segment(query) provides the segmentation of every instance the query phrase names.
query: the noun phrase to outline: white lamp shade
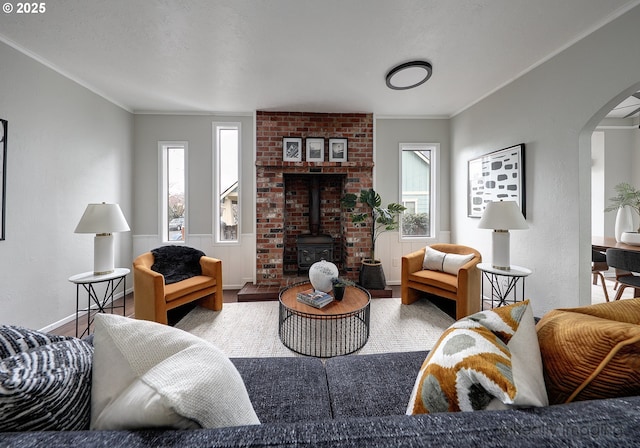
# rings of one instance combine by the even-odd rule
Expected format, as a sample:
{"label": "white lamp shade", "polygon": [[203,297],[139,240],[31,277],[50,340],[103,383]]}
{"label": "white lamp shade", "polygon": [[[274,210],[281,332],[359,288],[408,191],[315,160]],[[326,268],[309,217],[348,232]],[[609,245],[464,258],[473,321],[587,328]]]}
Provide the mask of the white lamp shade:
{"label": "white lamp shade", "polygon": [[516,202],[514,201],[497,201],[488,203],[479,222],[478,227],[484,229],[497,229],[501,230],[518,229],[528,229],[528,226]]}
{"label": "white lamp shade", "polygon": [[103,234],[128,231],[130,230],[129,226],[118,204],[113,204],[102,203],[98,204],[88,204],[88,205],[75,230],[74,233],[86,233]]}

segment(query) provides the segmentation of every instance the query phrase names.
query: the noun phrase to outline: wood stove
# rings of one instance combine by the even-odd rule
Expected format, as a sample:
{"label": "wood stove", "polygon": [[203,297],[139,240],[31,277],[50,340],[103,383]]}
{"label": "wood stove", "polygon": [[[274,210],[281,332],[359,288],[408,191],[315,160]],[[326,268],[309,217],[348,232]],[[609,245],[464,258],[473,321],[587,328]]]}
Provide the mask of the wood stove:
{"label": "wood stove", "polygon": [[308,271],[313,263],[323,260],[333,262],[333,240],[332,235],[320,234],[320,181],[319,176],[315,175],[310,177],[309,198],[309,225],[310,233],[297,236],[297,255],[298,271]]}

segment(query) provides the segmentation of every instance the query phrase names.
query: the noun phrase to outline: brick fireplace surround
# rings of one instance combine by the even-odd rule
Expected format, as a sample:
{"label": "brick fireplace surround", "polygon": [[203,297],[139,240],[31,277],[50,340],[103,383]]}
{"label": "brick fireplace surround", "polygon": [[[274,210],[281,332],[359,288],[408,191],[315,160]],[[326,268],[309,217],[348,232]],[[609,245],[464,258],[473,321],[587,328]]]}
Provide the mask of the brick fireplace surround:
{"label": "brick fireplace surround", "polygon": [[[298,235],[309,233],[309,185],[312,176],[318,176],[320,184],[320,233],[332,235],[333,243],[334,263],[339,267],[341,274],[355,280],[358,275],[361,260],[367,256],[370,244],[368,227],[356,226],[350,221],[350,214],[340,208],[340,198],[347,193],[359,194],[360,190],[372,188],[373,160],[373,114],[270,112],[258,111],[256,121],[257,223],[256,227],[257,275],[257,285],[283,287],[298,277],[296,240]],[[283,162],[282,141],[283,137],[299,137],[303,139],[303,162]],[[306,137],[321,137],[325,139],[325,162],[306,162]],[[329,138],[348,138],[347,162],[329,162],[328,148]]]}

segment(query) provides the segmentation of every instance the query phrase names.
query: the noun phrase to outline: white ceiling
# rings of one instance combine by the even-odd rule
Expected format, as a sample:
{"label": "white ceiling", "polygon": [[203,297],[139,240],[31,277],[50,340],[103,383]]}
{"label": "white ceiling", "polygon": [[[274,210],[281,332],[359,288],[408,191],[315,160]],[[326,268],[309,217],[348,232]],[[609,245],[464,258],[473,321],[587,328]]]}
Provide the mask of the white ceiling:
{"label": "white ceiling", "polygon": [[[320,112],[372,112],[383,115],[451,117],[635,6],[640,0],[143,0],[48,0],[43,14],[0,13],[0,39],[57,70],[130,111],[199,112],[249,112],[253,110],[274,110]],[[414,59],[425,59],[433,64],[433,76],[426,84],[409,91],[392,91],[386,87],[384,76],[394,65]]]}

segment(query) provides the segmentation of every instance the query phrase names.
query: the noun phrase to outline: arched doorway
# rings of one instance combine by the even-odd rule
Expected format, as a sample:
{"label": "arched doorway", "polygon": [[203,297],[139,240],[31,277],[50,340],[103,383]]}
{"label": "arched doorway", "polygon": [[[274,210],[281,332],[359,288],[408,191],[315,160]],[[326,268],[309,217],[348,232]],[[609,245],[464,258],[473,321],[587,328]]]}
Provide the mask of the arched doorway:
{"label": "arched doorway", "polygon": [[[605,213],[604,210],[609,204],[608,198],[614,195],[614,186],[622,182],[627,182],[633,185],[640,185],[640,135],[638,114],[640,108],[640,95],[636,94],[640,86],[639,82],[620,93],[599,110],[589,122],[581,136],[581,150],[587,151],[591,159],[590,167],[591,233],[595,236],[613,236],[615,213]],[[591,284],[591,303],[600,303],[605,301],[605,294],[601,284],[601,280],[597,280],[597,284]],[[615,282],[614,271],[604,272],[607,279],[605,283],[610,297],[614,296],[613,289]],[[623,297],[631,296],[634,291],[628,291]],[[618,113],[611,113],[617,109]]]}

